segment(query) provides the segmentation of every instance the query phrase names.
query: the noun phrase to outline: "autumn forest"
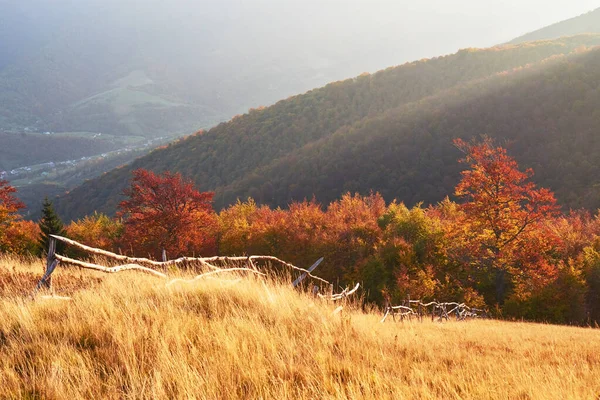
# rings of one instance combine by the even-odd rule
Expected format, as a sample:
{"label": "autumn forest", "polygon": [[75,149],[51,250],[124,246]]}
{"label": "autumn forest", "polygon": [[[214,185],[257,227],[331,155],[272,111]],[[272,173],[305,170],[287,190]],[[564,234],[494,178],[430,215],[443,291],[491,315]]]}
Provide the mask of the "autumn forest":
{"label": "autumn forest", "polygon": [[574,324],[594,324],[600,322],[600,217],[583,210],[562,213],[552,192],[534,184],[534,171],[521,169],[505,149],[486,136],[473,141],[455,140],[453,145],[464,154],[459,161],[463,169],[462,178],[451,195],[459,199],[456,203],[447,198],[435,205],[408,207],[400,202],[387,203],[378,192],[365,196],[349,193],[326,205],[310,200],[292,203],[285,209],[259,205],[251,198],[215,212],[212,205],[214,193],[199,191],[186,177],[168,172],[157,174],[141,169],[134,171],[115,218],[96,213],[62,227],[49,202],[45,204],[44,216],[39,225],[19,218],[20,203],[14,189],[6,181],[1,184],[1,222],[0,251],[22,254],[44,253],[46,224],[59,222],[50,229],[88,245],[131,255],[160,258],[163,248],[171,258],[186,255],[274,255],[306,268],[321,256],[326,259],[319,268],[319,275],[340,285],[361,282],[365,301],[381,305],[387,300],[396,302],[409,296],[429,300],[458,299],[474,306],[488,308],[496,317]]}
{"label": "autumn forest", "polygon": [[342,0],[28,0],[0,5],[0,399],[280,399],[455,399],[600,399],[600,9],[596,0],[570,2],[467,0],[454,1]]}

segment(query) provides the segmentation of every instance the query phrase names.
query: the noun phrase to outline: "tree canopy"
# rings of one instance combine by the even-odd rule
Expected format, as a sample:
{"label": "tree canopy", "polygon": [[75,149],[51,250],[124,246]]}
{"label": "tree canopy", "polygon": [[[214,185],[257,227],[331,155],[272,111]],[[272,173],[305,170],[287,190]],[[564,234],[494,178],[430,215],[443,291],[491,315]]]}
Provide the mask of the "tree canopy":
{"label": "tree canopy", "polygon": [[[66,230],[62,221],[55,211],[52,201],[45,197],[42,208],[42,217],[38,223],[40,231],[39,242],[39,246],[42,253],[49,249],[50,235],[66,236]],[[58,241],[56,245],[56,251],[61,254],[66,246],[63,242]]]}
{"label": "tree canopy", "polygon": [[135,253],[148,254],[158,258],[164,249],[170,257],[202,252],[214,246],[214,242],[209,239],[206,233],[216,224],[212,207],[213,192],[198,192],[190,180],[182,178],[181,174],[173,174],[169,172],[160,175],[141,169],[134,171],[130,186],[123,193],[128,198],[120,203],[118,216],[123,218],[124,229],[123,242],[127,250],[132,249]]}

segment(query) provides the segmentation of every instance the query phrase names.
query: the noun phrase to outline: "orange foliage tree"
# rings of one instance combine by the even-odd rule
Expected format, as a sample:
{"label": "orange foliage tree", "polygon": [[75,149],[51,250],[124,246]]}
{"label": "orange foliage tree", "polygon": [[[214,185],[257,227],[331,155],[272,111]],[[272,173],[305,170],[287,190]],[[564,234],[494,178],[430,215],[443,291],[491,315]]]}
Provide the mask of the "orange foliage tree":
{"label": "orange foliage tree", "polygon": [[125,249],[130,249],[136,254],[149,255],[160,258],[163,248],[171,258],[185,255],[207,255],[215,253],[215,245],[214,232],[216,228],[216,217],[212,208],[213,192],[198,192],[190,180],[185,179],[179,174],[173,174],[167,171],[161,175],[142,169],[134,171],[130,187],[123,192],[129,198],[120,203],[118,216],[123,218],[124,230],[122,240]]}
{"label": "orange foliage tree", "polygon": [[346,193],[338,200],[331,203],[327,208],[323,222],[327,235],[326,245],[323,252],[327,264],[323,267],[332,269],[331,275],[337,278],[342,274],[343,281],[349,283],[358,279],[361,274],[365,261],[373,255],[382,237],[382,230],[378,222],[379,218],[386,212],[386,202],[379,193],[372,193],[366,196],[355,194]]}
{"label": "orange foliage tree", "polygon": [[3,236],[0,240],[0,251],[8,253],[23,255],[31,255],[38,254],[39,250],[39,246],[38,242],[40,231],[38,224],[32,221],[27,221],[20,219],[14,221],[7,227]]}
{"label": "orange foliage tree", "polygon": [[219,224],[219,253],[223,255],[273,255],[282,257],[281,249],[282,243],[285,238],[285,221],[286,211],[279,209],[273,210],[266,205],[258,206],[253,199],[249,198],[245,203],[240,201],[221,211],[218,216]]}
{"label": "orange foliage tree", "polygon": [[0,180],[0,227],[3,225],[7,226],[9,224],[18,217],[17,212],[21,209],[25,207],[24,205],[14,194],[17,190],[13,187],[5,180]]}
{"label": "orange foliage tree", "polygon": [[6,247],[8,246],[5,242],[7,239],[7,234],[12,225],[19,217],[18,211],[26,206],[14,195],[17,190],[4,180],[0,180],[0,246],[5,248],[3,251],[7,251]]}
{"label": "orange foliage tree", "polygon": [[381,235],[381,230],[378,225],[378,219],[385,211],[385,201],[378,193],[367,196],[344,194],[341,199],[332,203],[325,210],[315,201],[292,202],[287,210],[277,209],[273,210],[266,206],[258,206],[251,198],[246,202],[239,202],[222,211],[219,216],[220,227],[219,250],[220,254],[271,254],[301,266],[308,267],[320,257],[325,257],[324,262],[319,266],[318,274],[326,279],[333,280],[341,279],[342,284],[347,278],[354,279],[354,265],[372,253]]}
{"label": "orange foliage tree", "polygon": [[103,214],[94,213],[93,215],[85,217],[77,221],[72,222],[67,228],[67,236],[72,239],[84,244],[94,247],[101,248],[107,250],[118,250],[117,245],[123,230],[122,222],[118,219],[113,219]]}
{"label": "orange foliage tree", "polygon": [[536,234],[542,223],[559,212],[553,193],[546,188],[538,188],[529,180],[533,174],[532,170],[520,171],[517,162],[509,156],[504,148],[495,146],[489,138],[482,141],[468,143],[460,139],[455,140],[456,147],[466,154],[461,161],[469,165],[469,169],[462,172],[462,178],[455,190],[456,195],[466,201],[462,206],[467,226],[464,237],[471,264],[479,268],[485,268],[493,278],[492,283],[498,304],[503,304],[506,296],[507,286],[525,276],[543,282],[545,278],[552,278],[553,268],[540,255],[551,248],[551,244],[546,242],[544,236]]}

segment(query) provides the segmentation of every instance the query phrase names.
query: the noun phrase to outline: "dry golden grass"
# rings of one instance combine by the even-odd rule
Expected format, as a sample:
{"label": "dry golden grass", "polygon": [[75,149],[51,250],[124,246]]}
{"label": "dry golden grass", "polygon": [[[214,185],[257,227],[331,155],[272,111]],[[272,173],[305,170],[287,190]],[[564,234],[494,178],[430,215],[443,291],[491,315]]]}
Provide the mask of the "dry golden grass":
{"label": "dry golden grass", "polygon": [[[400,323],[379,323],[381,315],[363,313],[348,306],[340,314],[332,315],[335,306],[293,291],[289,286],[249,277],[233,285],[217,280],[200,280],[193,284],[176,284],[166,289],[163,280],[131,272],[107,276],[58,268],[54,284],[59,295],[73,293],[73,301],[31,299],[21,295],[31,289],[42,268],[39,261],[35,266],[5,258],[0,260],[0,341],[0,398],[81,399],[176,399],[180,398],[219,399],[242,398],[284,399],[358,398],[390,399],[597,399],[600,394],[600,330],[534,324],[491,321]],[[31,274],[30,279],[11,280],[14,274]],[[6,281],[16,287],[8,291]],[[96,279],[93,284],[84,283],[92,278]],[[62,293],[61,286],[70,288]]]}

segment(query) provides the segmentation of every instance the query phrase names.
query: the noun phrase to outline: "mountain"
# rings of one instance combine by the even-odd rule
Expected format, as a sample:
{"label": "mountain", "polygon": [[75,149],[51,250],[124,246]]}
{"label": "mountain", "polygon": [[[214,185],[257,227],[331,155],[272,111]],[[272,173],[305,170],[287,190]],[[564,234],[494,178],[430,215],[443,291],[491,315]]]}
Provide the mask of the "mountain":
{"label": "mountain", "polygon": [[[448,53],[455,50],[467,34],[458,32],[451,20],[428,10],[408,10],[399,3],[387,1],[364,2],[351,0],[347,2],[311,0],[256,0],[251,2],[236,0],[169,1],[153,0],[30,0],[24,1],[0,0],[0,131],[20,133],[26,129],[36,132],[85,132],[152,137],[189,133],[228,119],[253,107],[271,104],[278,100],[334,81],[427,55]],[[413,34],[422,30],[419,20],[439,22],[439,28],[449,31],[444,35]]]}
{"label": "mountain", "polygon": [[600,33],[600,8],[585,14],[545,27],[517,38],[510,42],[514,44],[542,40],[554,39],[566,36],[572,36],[587,33]]}
{"label": "mountain", "polygon": [[[362,1],[320,0],[204,0],[193,2],[186,0],[88,0],[81,2],[70,0],[0,0],[0,175],[27,194],[29,210],[36,209],[35,199],[70,189],[84,177],[98,176],[110,167],[133,161],[133,157],[169,140],[224,121],[236,115],[331,82],[407,60],[447,53],[467,44],[488,45],[530,24],[531,6],[520,6],[518,15],[502,12],[496,13],[494,23],[489,26],[485,7],[450,3],[415,3],[413,7],[391,0]],[[406,99],[365,107],[347,109],[331,126],[313,126],[288,143],[285,135],[297,128],[287,126],[270,151],[259,147],[259,154],[277,158],[344,125],[411,101],[457,83],[456,76],[443,83],[443,75],[429,74],[432,84],[393,94]],[[222,174],[203,181],[213,188],[233,183],[230,178],[241,179],[244,172],[226,166]],[[579,4],[561,7],[579,12],[587,6]],[[495,70],[479,70],[480,75],[464,74],[466,80]],[[259,168],[263,163],[249,162],[247,169]],[[269,139],[269,129],[260,128],[264,139]],[[341,100],[327,97],[328,105]],[[441,67],[434,63],[429,66],[436,70]],[[92,157],[93,169],[87,167]]]}
{"label": "mountain", "polygon": [[[465,49],[453,55],[415,62],[335,83],[280,102],[268,108],[257,109],[203,133],[188,137],[84,184],[59,200],[57,208],[66,219],[78,218],[95,210],[113,213],[133,170],[137,168],[178,171],[193,179],[202,190],[216,190],[216,206],[221,207],[247,195],[272,205],[285,206],[290,200],[315,197],[322,202],[330,201],[345,191],[380,191],[388,199],[397,198],[411,204],[418,201],[435,202],[450,194],[459,176],[458,153],[452,146],[452,138],[486,134],[514,142],[511,148],[520,162],[537,170],[539,182],[556,190],[566,205],[600,207],[593,179],[599,163],[593,155],[598,114],[598,73],[594,67],[600,43],[600,35],[585,35],[551,41],[494,47],[490,49]],[[575,160],[571,159],[572,154],[582,154]]]}
{"label": "mountain", "polygon": [[366,193],[371,189],[379,191],[387,199],[397,198],[411,205],[420,201],[435,203],[452,194],[463,166],[456,162],[461,154],[452,146],[452,139],[459,137],[468,139],[486,134],[505,144],[522,166],[536,170],[535,181],[555,191],[560,203],[567,208],[587,208],[593,210],[600,208],[600,161],[597,156],[600,149],[600,68],[600,49],[594,49],[585,54],[556,59],[518,71],[455,88],[417,103],[412,103],[339,130],[333,135],[310,144],[218,190],[217,194],[226,204],[251,194],[260,201],[282,206],[292,199],[310,198],[314,194],[319,201],[327,203],[346,191]]}
{"label": "mountain", "polygon": [[[133,157],[169,140],[216,124],[248,110],[328,83],[410,59],[453,51],[461,35],[448,33],[442,37],[411,34],[421,28],[417,19],[440,20],[439,28],[454,28],[448,18],[407,10],[401,5],[387,0],[367,3],[353,0],[347,2],[311,0],[204,0],[192,2],[185,0],[88,0],[79,2],[71,0],[0,0],[0,178],[10,180],[24,195],[30,211],[35,211],[39,199],[70,189],[84,177],[97,176],[113,166],[131,162]],[[95,162],[106,154],[112,159],[107,162]],[[94,158],[92,171],[88,167],[90,157]]]}

